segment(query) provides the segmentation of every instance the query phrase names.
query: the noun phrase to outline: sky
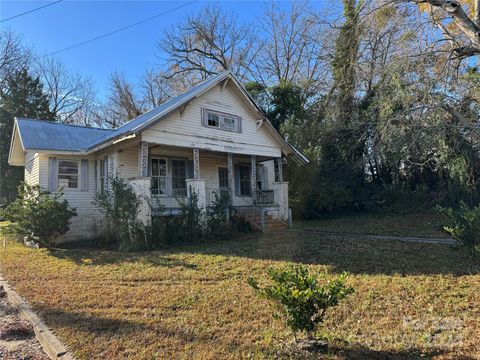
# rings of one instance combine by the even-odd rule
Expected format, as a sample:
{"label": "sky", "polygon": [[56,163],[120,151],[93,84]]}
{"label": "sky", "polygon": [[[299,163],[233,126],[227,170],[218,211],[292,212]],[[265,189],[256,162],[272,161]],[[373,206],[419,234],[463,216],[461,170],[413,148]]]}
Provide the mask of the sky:
{"label": "sky", "polygon": [[[131,82],[136,83],[146,68],[160,64],[165,58],[157,45],[164,31],[189,14],[200,11],[208,2],[198,0],[190,5],[191,0],[182,1],[86,1],[64,0],[50,6],[10,20],[0,22],[1,29],[9,28],[22,36],[25,43],[34,48],[36,53],[45,55],[118,29],[183,5],[183,7],[134,27],[78,47],[56,54],[73,71],[93,78],[99,98],[104,98],[109,92],[109,76],[114,71],[122,71]],[[259,1],[223,1],[217,3],[222,7],[235,13],[241,22],[253,22],[258,20],[268,3]],[[35,1],[10,1],[0,0],[0,20],[55,2],[57,0]],[[312,2],[315,7],[325,6],[326,0]],[[280,2],[280,6],[288,6],[288,1]]]}

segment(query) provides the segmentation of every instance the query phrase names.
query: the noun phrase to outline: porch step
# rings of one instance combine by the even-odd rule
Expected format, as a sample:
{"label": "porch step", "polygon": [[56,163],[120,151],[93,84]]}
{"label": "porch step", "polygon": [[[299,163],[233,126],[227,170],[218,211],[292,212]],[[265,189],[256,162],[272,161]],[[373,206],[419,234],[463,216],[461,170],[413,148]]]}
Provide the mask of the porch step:
{"label": "porch step", "polygon": [[[265,232],[269,233],[272,232],[282,231],[288,228],[288,226],[284,222],[274,218],[270,215],[265,215]],[[245,216],[246,220],[251,223],[253,227],[257,229],[261,227],[261,217],[258,213],[254,215],[250,214],[246,211],[245,212],[239,211],[239,214]]]}

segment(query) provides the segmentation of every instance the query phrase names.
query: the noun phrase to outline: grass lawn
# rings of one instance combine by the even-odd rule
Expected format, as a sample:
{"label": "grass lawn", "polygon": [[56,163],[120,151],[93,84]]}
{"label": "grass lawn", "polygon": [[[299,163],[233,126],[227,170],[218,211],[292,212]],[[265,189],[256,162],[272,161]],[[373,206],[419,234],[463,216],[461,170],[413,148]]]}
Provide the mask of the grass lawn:
{"label": "grass lawn", "polygon": [[443,245],[377,241],[295,233],[278,234],[249,236],[234,240],[179,248],[155,253],[122,254],[95,250],[64,250],[52,252],[30,249],[13,242],[0,251],[0,269],[21,295],[27,299],[79,359],[218,359],[309,358],[289,350],[291,336],[280,320],[272,319],[270,303],[257,297],[245,282],[250,274],[262,279],[268,266],[280,266],[290,262],[307,264],[316,270],[328,270],[333,274],[345,271],[352,273],[349,282],[357,291],[330,313],[320,334],[329,340],[330,354],[310,356],[317,359],[408,359],[423,358],[446,359],[480,359],[480,266],[466,259],[463,254]]}
{"label": "grass lawn", "polygon": [[422,212],[420,213],[397,214],[391,213],[361,213],[357,214],[311,221],[297,221],[294,225],[298,228],[309,228],[314,227],[327,232],[361,234],[384,235],[406,236],[448,238],[446,234],[437,229],[435,223],[440,219],[438,214],[431,212]]}

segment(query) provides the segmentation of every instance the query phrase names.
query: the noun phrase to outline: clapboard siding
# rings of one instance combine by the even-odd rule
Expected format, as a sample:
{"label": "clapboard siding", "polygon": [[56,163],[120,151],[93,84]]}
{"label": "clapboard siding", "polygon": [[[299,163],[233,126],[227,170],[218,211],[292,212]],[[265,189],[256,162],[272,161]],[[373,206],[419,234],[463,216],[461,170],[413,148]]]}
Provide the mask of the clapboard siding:
{"label": "clapboard siding", "polygon": [[[262,125],[258,128],[257,121],[260,117],[235,92],[233,85],[227,85],[223,90],[221,85],[217,85],[206,93],[191,101],[181,114],[180,109],[164,118],[147,130],[142,133],[142,140],[154,143],[203,149],[224,152],[230,152],[238,154],[253,154],[263,156],[277,157],[281,156],[281,147]],[[242,133],[232,132],[202,126],[202,107],[242,117]]]}
{"label": "clapboard siding", "polygon": [[25,152],[25,163],[24,176],[24,180],[26,184],[34,186],[35,185],[39,185],[39,154],[32,152]]}
{"label": "clapboard siding", "polygon": [[[57,160],[71,160],[80,161],[82,159],[88,159],[88,191],[82,191],[79,189],[63,189],[64,194],[63,198],[67,200],[72,207],[76,208],[77,216],[72,218],[69,232],[57,241],[62,242],[90,238],[95,236],[96,230],[99,220],[100,214],[93,203],[95,195],[95,156],[70,156],[56,155]],[[40,170],[39,177],[41,187],[48,188],[49,160],[49,155],[45,154],[40,154],[39,159]],[[80,185],[81,179],[78,180]]]}

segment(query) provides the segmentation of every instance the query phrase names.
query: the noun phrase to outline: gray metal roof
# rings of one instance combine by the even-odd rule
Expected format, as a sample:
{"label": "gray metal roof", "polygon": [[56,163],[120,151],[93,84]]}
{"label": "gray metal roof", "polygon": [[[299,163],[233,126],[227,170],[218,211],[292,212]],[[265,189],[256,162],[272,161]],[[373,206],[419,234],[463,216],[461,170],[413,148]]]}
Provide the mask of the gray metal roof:
{"label": "gray metal roof", "polygon": [[112,130],[72,125],[43,120],[31,119],[17,118],[16,122],[24,149],[70,151],[83,151],[86,145],[94,139],[102,138],[106,135],[115,132]]}

